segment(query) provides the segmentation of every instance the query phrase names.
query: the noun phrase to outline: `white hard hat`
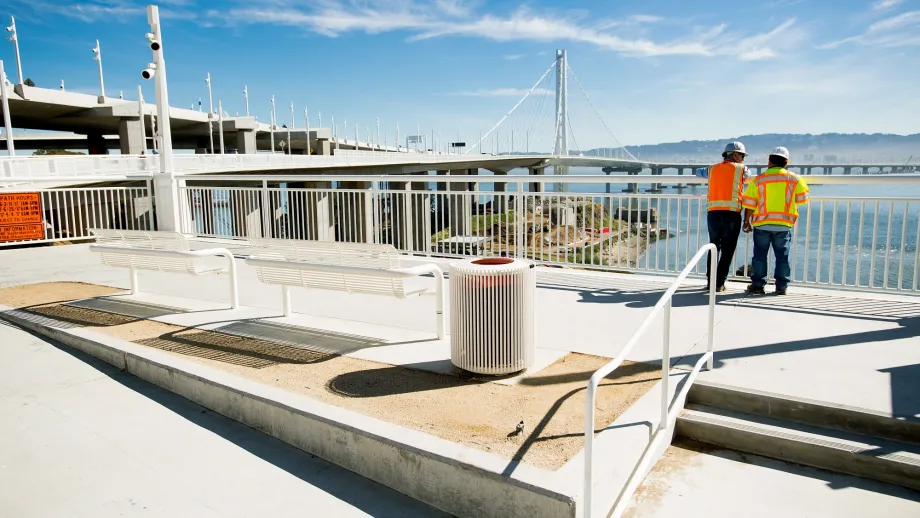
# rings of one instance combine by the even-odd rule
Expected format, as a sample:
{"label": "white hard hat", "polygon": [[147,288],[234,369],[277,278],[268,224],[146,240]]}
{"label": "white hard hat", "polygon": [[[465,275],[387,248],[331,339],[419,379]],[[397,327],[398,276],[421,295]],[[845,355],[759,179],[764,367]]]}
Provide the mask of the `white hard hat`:
{"label": "white hard hat", "polygon": [[726,145],[725,149],[722,154],[725,155],[736,152],[741,154],[746,155],[745,146],[740,142],[736,141],[730,143]]}
{"label": "white hard hat", "polygon": [[770,153],[771,156],[778,156],[784,158],[789,161],[790,157],[790,154],[787,148],[781,146],[773,149]]}

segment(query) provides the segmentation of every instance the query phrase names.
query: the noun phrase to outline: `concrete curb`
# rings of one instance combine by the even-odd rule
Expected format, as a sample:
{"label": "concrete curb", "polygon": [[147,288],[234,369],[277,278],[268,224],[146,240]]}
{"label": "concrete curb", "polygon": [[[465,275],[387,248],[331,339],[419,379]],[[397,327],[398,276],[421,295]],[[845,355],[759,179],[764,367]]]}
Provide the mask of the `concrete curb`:
{"label": "concrete curb", "polygon": [[[523,464],[515,465],[503,458],[422,433],[284,391],[161,352],[16,309],[0,306],[0,318],[35,333],[86,353],[198,404],[270,435],[291,445],[456,516],[485,517],[575,517],[579,496],[571,493],[572,486],[553,473]],[[511,467],[511,476],[504,475]]]}

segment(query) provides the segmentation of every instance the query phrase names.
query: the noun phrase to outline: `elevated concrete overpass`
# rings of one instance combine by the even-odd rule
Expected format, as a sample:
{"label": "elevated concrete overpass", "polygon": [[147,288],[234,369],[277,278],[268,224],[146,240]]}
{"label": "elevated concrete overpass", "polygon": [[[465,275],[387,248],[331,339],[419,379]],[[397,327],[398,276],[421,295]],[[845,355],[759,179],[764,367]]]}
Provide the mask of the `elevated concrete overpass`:
{"label": "elevated concrete overpass", "polygon": [[[147,142],[141,143],[141,116],[137,101],[99,97],[91,95],[18,85],[9,94],[10,115],[14,128],[69,133],[69,135],[52,134],[23,136],[21,149],[44,149],[64,147],[88,149],[90,154],[106,154],[109,149],[118,149],[122,154],[139,155],[152,148],[152,119],[156,114],[156,104],[143,103],[143,120],[146,128]],[[215,152],[219,152],[219,124],[223,126],[225,151],[251,154],[261,151],[271,151],[272,131],[270,125],[256,121],[254,117],[225,117],[219,122],[215,116],[209,127],[208,113],[174,107],[170,107],[170,122],[174,149],[187,149],[202,153],[210,152],[209,132],[213,131]],[[336,146],[329,129],[325,128],[301,129],[291,128],[290,133],[291,143],[283,149],[296,154],[305,154],[309,144],[314,154],[329,155]],[[339,149],[364,150],[377,149],[373,144],[340,137],[338,144]],[[274,131],[275,152],[281,150],[279,143],[288,139],[288,129],[276,127]],[[6,138],[0,138],[0,149],[6,150]],[[380,148],[384,151],[397,151],[393,148]],[[21,134],[13,137],[19,142]]]}

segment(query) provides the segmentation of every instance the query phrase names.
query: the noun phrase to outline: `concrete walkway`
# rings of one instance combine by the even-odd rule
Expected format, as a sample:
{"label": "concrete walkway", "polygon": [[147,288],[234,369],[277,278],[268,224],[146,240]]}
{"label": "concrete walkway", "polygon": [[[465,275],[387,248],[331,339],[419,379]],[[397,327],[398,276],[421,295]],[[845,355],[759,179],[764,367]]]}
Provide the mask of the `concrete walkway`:
{"label": "concrete walkway", "polygon": [[642,484],[634,497],[633,506],[624,513],[624,518],[734,518],[740,516],[747,518],[858,518],[882,515],[887,518],[911,518],[920,516],[920,494],[907,489],[860,478],[724,450],[717,450],[706,453],[672,446]]}
{"label": "concrete walkway", "polygon": [[[789,296],[748,297],[742,292],[744,284],[730,283],[728,293],[719,294],[715,330],[716,370],[703,373],[701,379],[787,395],[859,407],[908,419],[920,419],[920,296],[883,293],[856,293],[792,285]],[[537,347],[612,357],[621,349],[670,284],[670,278],[542,268],[538,270],[537,311]],[[301,314],[434,333],[433,301],[431,296],[402,300],[318,290],[292,289],[293,310]],[[0,250],[0,286],[52,281],[79,281],[128,288],[127,270],[104,267],[86,245]],[[707,344],[707,296],[699,287],[689,286],[675,295],[670,346],[672,365],[691,367]],[[198,277],[143,271],[139,275],[142,291],[170,296],[222,302],[229,300],[224,277]],[[242,305],[280,312],[280,287],[260,284],[253,269],[238,261]],[[642,338],[627,359],[635,361],[659,362],[662,353],[660,319]],[[223,246],[247,251],[238,244],[194,242],[196,248]],[[407,262],[433,260],[407,257]]]}
{"label": "concrete walkway", "polygon": [[0,322],[0,516],[21,518],[88,517],[174,517],[331,516],[339,517],[378,516],[447,516],[432,508],[212,412],[71,349],[51,343]]}

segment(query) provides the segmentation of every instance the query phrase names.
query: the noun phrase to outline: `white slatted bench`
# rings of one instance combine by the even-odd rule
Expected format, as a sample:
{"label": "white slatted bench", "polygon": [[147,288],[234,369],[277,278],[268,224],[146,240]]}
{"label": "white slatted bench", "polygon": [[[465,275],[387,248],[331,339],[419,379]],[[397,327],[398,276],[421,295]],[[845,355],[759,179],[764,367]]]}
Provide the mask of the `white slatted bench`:
{"label": "white slatted bench", "polygon": [[[282,286],[284,316],[291,316],[290,287],[298,287],[387,296],[402,299],[422,295],[434,295],[436,299],[437,337],[441,340],[445,335],[443,274],[439,266],[432,263],[406,268],[400,264],[401,256],[393,246],[386,245],[275,239],[251,238],[253,255],[246,260],[246,264],[255,268],[260,281],[266,284]],[[405,286],[404,279],[417,277],[431,273],[435,280],[435,290]]]}
{"label": "white slatted bench", "polygon": [[[187,238],[180,233],[156,231],[138,231],[103,229],[88,229],[96,238],[96,244],[90,246],[90,251],[99,253],[103,264],[112,267],[130,268],[131,294],[137,294],[139,290],[137,275],[137,270],[148,270],[164,272],[183,273],[192,275],[229,274],[229,286],[232,309],[239,308],[238,285],[236,267],[232,253],[222,248],[191,250]],[[201,259],[207,257],[223,257],[227,259],[227,266],[216,266],[202,263]]]}

